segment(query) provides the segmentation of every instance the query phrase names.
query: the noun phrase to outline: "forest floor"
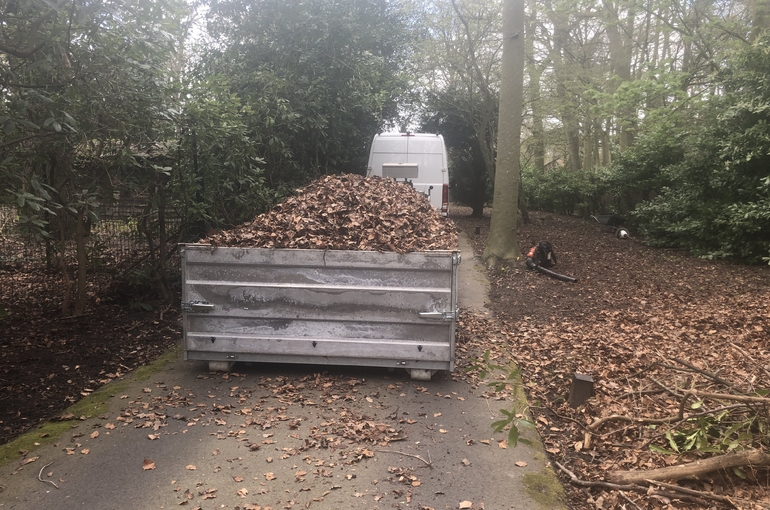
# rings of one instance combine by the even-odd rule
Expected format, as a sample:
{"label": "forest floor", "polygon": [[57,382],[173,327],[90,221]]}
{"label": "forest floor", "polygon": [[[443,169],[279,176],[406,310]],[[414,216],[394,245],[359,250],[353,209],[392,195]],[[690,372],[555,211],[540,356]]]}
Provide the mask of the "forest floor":
{"label": "forest floor", "polygon": [[[522,254],[543,239],[552,243],[558,260],[555,272],[579,278],[577,283],[565,283],[516,265],[491,272],[491,306],[498,319],[466,318],[462,328],[506,336],[507,345],[491,350],[492,359],[500,363],[512,358],[520,368],[531,413],[556,470],[565,485],[571,508],[770,508],[770,478],[766,467],[745,465],[734,470],[710,472],[699,476],[697,481],[673,481],[668,486],[644,482],[622,483],[624,490],[611,490],[607,482],[613,472],[631,472],[677,465],[751,447],[767,449],[768,400],[760,398],[748,405],[738,400],[743,395],[765,395],[770,388],[770,267],[733,265],[694,258],[682,252],[647,247],[636,239],[619,240],[607,228],[592,220],[533,212],[529,223],[519,226],[518,241]],[[575,410],[567,403],[574,373],[592,376],[595,395]],[[490,219],[455,216],[456,224],[471,235],[477,255],[483,251]]]}
{"label": "forest floor", "polygon": [[[525,269],[522,263],[490,271],[490,302],[497,319],[465,314],[458,324],[459,357],[472,345],[490,349],[491,361],[502,364],[511,359],[520,366],[531,414],[557,472],[566,487],[569,508],[748,508],[758,504],[770,505],[770,478],[765,467],[747,467],[701,475],[697,481],[670,482],[673,488],[646,482],[621,483],[622,490],[614,490],[606,483],[612,472],[654,469],[708,457],[746,446],[762,447],[769,418],[767,401],[743,402],[705,394],[756,395],[770,388],[770,268],[739,266],[696,259],[681,252],[649,248],[634,239],[620,240],[597,223],[579,218],[532,212],[530,222],[519,227],[519,246],[523,254],[540,240],[551,241],[558,259],[557,272],[578,278],[578,283],[565,283]],[[83,318],[59,318],[49,291],[35,290],[55,288],[55,277],[45,274],[0,273],[0,301],[11,313],[0,321],[0,445],[59,413],[83,395],[157,357],[181,338],[177,305],[144,311],[104,295]],[[463,208],[456,208],[451,217],[469,235],[479,255],[489,230],[489,217],[471,218]],[[592,376],[595,395],[575,410],[566,402],[574,373]],[[506,341],[486,344],[483,339],[493,335]],[[722,438],[717,432],[734,425],[733,432]],[[20,300],[18,288],[28,289]],[[7,289],[17,290],[12,298]]]}

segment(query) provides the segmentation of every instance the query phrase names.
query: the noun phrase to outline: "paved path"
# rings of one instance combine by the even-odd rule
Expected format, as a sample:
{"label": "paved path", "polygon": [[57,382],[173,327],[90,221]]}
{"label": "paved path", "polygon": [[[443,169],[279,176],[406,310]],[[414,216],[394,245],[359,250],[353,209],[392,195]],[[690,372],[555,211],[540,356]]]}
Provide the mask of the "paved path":
{"label": "paved path", "polygon": [[[500,417],[498,409],[506,404],[482,397],[486,387],[474,387],[453,374],[438,374],[429,382],[412,382],[405,372],[382,369],[271,365],[236,366],[231,374],[211,374],[204,363],[184,362],[179,355],[143,380],[131,380],[108,399],[108,409],[98,417],[74,422],[53,444],[43,445],[26,455],[39,458],[23,466],[21,458],[0,468],[0,509],[94,509],[105,510],[186,508],[254,510],[305,508],[330,509],[515,509],[562,508],[552,495],[559,489],[539,444],[505,449],[498,446],[504,435],[493,435],[490,423]],[[463,237],[459,297],[461,305],[484,313],[488,286],[483,269],[475,262],[468,240]]]}

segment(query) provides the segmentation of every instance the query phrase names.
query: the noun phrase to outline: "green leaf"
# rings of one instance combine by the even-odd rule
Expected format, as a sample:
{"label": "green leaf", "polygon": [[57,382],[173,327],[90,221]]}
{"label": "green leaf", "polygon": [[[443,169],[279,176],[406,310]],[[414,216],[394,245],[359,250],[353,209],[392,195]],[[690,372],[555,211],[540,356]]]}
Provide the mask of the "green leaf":
{"label": "green leaf", "polygon": [[650,445],[650,450],[659,453],[667,455],[678,455],[678,452],[673,451],[660,447],[656,445]]}
{"label": "green leaf", "polygon": [[18,122],[24,126],[29,128],[32,129],[39,130],[40,126],[32,122],[22,119],[18,119]]}
{"label": "green leaf", "polygon": [[491,425],[495,432],[499,432],[503,430],[510,422],[510,420],[498,420],[500,421],[493,422]]}
{"label": "green leaf", "polygon": [[511,426],[511,427],[508,434],[508,439],[509,443],[512,447],[516,446],[519,440],[519,431],[517,427],[515,426]]}
{"label": "green leaf", "polygon": [[672,435],[672,431],[669,429],[665,434],[665,436],[669,443],[673,451],[678,452],[679,452],[679,448],[674,439]]}
{"label": "green leaf", "polygon": [[66,112],[62,112],[62,113],[72,127],[77,127],[77,122],[70,114]]}

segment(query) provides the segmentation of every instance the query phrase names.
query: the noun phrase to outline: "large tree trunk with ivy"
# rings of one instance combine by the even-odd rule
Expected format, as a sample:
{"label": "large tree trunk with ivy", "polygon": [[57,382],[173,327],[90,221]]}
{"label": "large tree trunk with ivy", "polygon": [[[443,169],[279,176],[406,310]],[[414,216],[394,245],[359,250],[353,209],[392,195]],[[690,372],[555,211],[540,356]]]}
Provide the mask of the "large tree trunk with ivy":
{"label": "large tree trunk with ivy", "polygon": [[487,265],[493,265],[501,261],[516,261],[520,256],[516,236],[520,173],[520,144],[523,98],[524,42],[524,0],[505,0],[503,11],[503,33],[504,39],[501,72],[501,80],[496,170],[493,208],[489,235],[483,256]]}

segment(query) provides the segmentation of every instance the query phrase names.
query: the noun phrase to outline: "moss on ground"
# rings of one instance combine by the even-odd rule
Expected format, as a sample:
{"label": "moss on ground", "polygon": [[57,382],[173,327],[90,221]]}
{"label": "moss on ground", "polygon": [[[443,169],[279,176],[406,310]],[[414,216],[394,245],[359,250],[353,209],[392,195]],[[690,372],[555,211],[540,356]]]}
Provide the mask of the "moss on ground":
{"label": "moss on ground", "polygon": [[108,383],[63,411],[62,416],[72,414],[75,419],[60,421],[49,421],[10,442],[0,446],[0,467],[15,460],[19,460],[24,456],[23,452],[30,452],[43,445],[57,443],[64,433],[77,427],[83,420],[95,417],[107,412],[110,399],[120,393],[125,392],[131,382],[145,380],[161,370],[171,361],[179,356],[181,352],[181,346],[177,346],[170,349],[151,364],[137,368],[125,379]]}
{"label": "moss on ground", "polygon": [[528,473],[523,476],[522,480],[529,496],[544,508],[564,508],[565,494],[564,490],[560,482],[554,473],[547,469],[538,472]]}

